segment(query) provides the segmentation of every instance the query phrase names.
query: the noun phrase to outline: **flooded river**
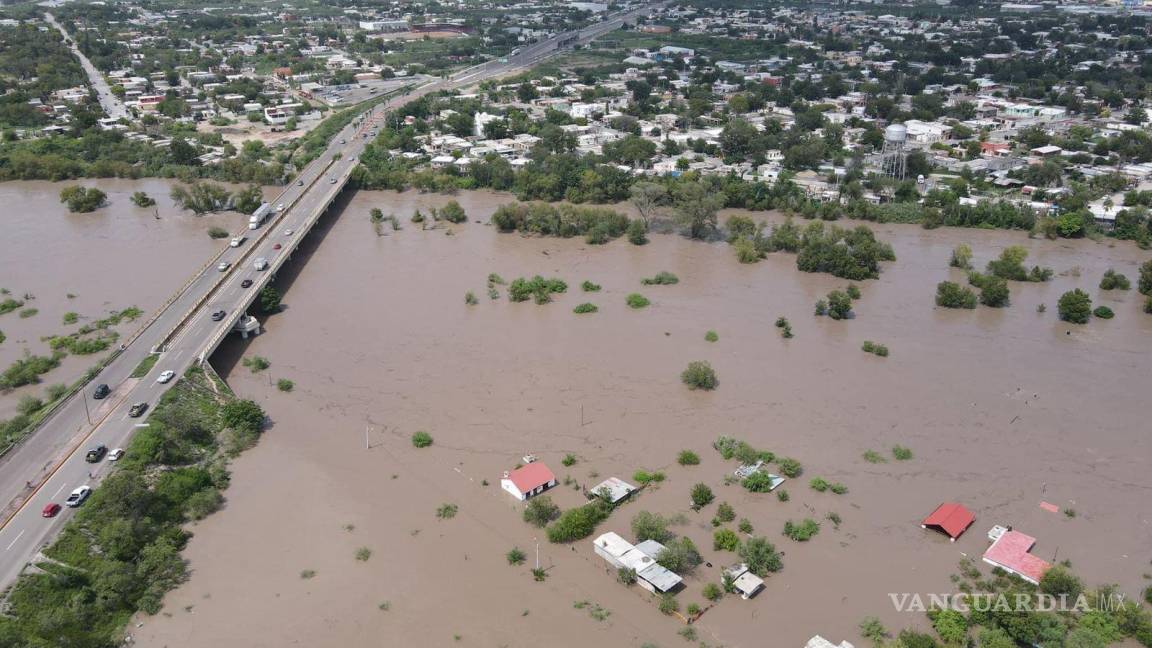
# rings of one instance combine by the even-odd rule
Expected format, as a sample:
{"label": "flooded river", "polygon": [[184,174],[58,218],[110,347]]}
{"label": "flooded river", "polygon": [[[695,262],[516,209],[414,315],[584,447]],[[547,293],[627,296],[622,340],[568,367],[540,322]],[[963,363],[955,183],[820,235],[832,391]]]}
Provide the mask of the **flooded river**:
{"label": "flooded river", "polygon": [[[0,243],[0,288],[8,289],[10,298],[27,301],[22,309],[33,308],[39,312],[23,319],[17,310],[0,316],[0,327],[7,339],[0,344],[0,367],[7,367],[26,352],[49,356],[50,350],[43,337],[70,333],[86,323],[134,305],[146,313],[136,322],[125,322],[116,328],[124,338],[130,335],[228,241],[211,240],[206,232],[212,225],[235,231],[244,217],[234,212],[196,217],[175,207],[168,195],[174,183],[157,179],[133,181],[113,179],[63,183],[33,181],[0,183],[0,196],[5,234]],[[42,376],[43,382],[0,394],[0,420],[12,416],[22,395],[43,396],[46,385],[73,382],[105,354],[66,357],[58,368]],[[87,214],[71,214],[58,198],[60,190],[71,183],[98,187],[107,193],[109,205]],[[155,208],[138,208],[129,200],[134,191],[145,191],[158,202]],[[72,311],[80,316],[76,324],[65,324],[62,317]]]}
{"label": "flooded river", "polygon": [[[796,271],[794,255],[777,254],[756,265],[739,265],[729,247],[656,234],[648,246],[520,237],[475,222],[427,231],[407,221],[414,208],[443,204],[447,197],[360,191],[307,242],[294,269],[280,276],[286,307],[249,346],[232,341],[213,360],[239,393],[263,402],[273,423],[259,445],[236,460],[226,508],[192,528],[190,581],[168,597],[164,613],[130,629],[140,646],[602,646],[679,645],[682,623],[660,614],[645,591],[620,585],[585,541],[555,546],[519,518],[520,506],[498,487],[501,474],[532,452],[575,487],[642,469],[666,471],[667,480],[616,511],[597,529],[630,537],[629,520],[641,509],[687,517],[674,531],[693,539],[708,562],[686,580],[679,604],[705,603],[700,589],[736,558],[711,546],[713,504],[697,514],[689,509],[689,488],[704,481],[784,552],[784,567],[751,602],[728,595],[694,626],[702,641],[729,646],[800,646],[814,634],[857,642],[860,619],[878,615],[890,629],[926,624],[923,613],[895,612],[888,593],[946,593],[962,556],[980,557],[991,525],[1008,524],[1039,539],[1033,552],[1047,560],[1068,560],[1090,584],[1116,583],[1135,596],[1149,567],[1152,439],[1146,425],[1152,326],[1135,291],[1101,294],[1096,284],[1110,266],[1136,280],[1136,265],[1149,257],[1127,243],[1029,240],[1024,233],[876,226],[899,256],[876,281],[865,282],[851,322],[812,317],[813,303],[846,281]],[[1012,284],[1012,307],[954,312],[933,307],[935,284],[963,276],[947,266],[950,249],[970,243],[978,267],[1015,243],[1058,274],[1049,284]],[[722,483],[734,467],[709,447],[718,435],[734,436],[804,463],[805,475],[787,483],[788,503]],[[537,274],[564,278],[570,288],[547,306],[488,299],[485,280],[493,271],[507,280]],[[1117,311],[1115,319],[1077,327],[1057,321],[1056,299],[1075,286]],[[919,528],[920,520],[945,500],[965,503],[978,520],[956,544]],[[721,381],[714,393],[690,392],[678,374],[692,360],[709,360]],[[477,192],[457,196],[472,220],[485,221],[506,196]],[[781,536],[785,520],[820,520],[820,534],[805,544]],[[377,237],[366,217],[372,206],[399,216],[404,229]],[[816,493],[806,483],[814,476],[846,484],[848,494]],[[665,269],[680,276],[678,286],[641,286],[640,279]],[[253,375],[238,360],[253,353],[268,357],[272,369]],[[552,495],[565,509],[583,501],[574,487],[561,485]],[[408,440],[417,429],[429,431],[436,443],[419,451]],[[650,297],[651,307],[632,311],[623,301],[633,291]],[[860,351],[864,339],[889,346],[886,360]],[[778,315],[790,318],[796,338],[782,339],[773,324]],[[509,566],[504,554],[517,546],[529,556],[526,565]],[[547,581],[532,580],[537,538]],[[681,448],[700,454],[699,466],[676,465]],[[599,314],[577,316],[571,308],[587,300],[599,305]],[[437,519],[436,509],[447,502],[460,507],[454,519]],[[895,443],[914,451],[909,462],[890,458]],[[581,600],[611,611],[605,620],[593,619]],[[1041,501],[1075,511],[1075,517],[1044,511]],[[890,457],[885,464],[863,461],[867,449]],[[584,279],[603,285],[600,293],[582,294]],[[279,377],[295,381],[292,393],[276,391]],[[366,562],[353,557],[361,546],[373,552]],[[567,452],[579,457],[571,468],[560,465]],[[464,305],[466,291],[477,294],[479,305]]]}

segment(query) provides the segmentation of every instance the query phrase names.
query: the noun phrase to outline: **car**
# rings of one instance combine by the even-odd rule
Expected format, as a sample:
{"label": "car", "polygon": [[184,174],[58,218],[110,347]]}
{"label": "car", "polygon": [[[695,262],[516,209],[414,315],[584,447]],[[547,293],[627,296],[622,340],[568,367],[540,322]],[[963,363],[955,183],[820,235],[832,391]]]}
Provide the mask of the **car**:
{"label": "car", "polygon": [[97,445],[87,451],[85,459],[87,463],[98,463],[104,456],[107,452],[106,446],[102,445]]}
{"label": "car", "polygon": [[238,247],[247,240],[245,236],[235,236],[230,241],[230,247]]}
{"label": "car", "polygon": [[304,185],[304,181],[302,180],[298,180],[296,184],[298,185],[296,186],[302,186]]}
{"label": "car", "polygon": [[346,140],[341,138],[340,143],[342,145],[346,144]]}
{"label": "car", "polygon": [[230,267],[232,263],[224,261],[219,263],[217,267],[218,271],[223,272],[227,271]]}
{"label": "car", "polygon": [[98,400],[106,397],[110,393],[110,389],[108,385],[104,383],[97,385],[93,393],[93,398]]}
{"label": "car", "polygon": [[56,503],[49,503],[43,508],[42,513],[42,517],[47,518],[51,518],[56,516],[60,511],[62,507]]}
{"label": "car", "polygon": [[329,183],[334,185],[335,184],[337,183],[337,179],[333,178],[331,178],[329,182]]}
{"label": "car", "polygon": [[265,257],[260,257],[254,260],[254,268],[258,271],[262,271],[267,269],[269,264]]}
{"label": "car", "polygon": [[274,250],[280,250],[282,247],[283,246],[279,243],[275,243],[273,247]]}
{"label": "car", "polygon": [[159,375],[157,379],[157,383],[165,384],[172,380],[175,375],[175,372],[171,370],[166,370]]}
{"label": "car", "polygon": [[91,492],[91,487],[84,485],[72,491],[68,498],[66,500],[65,505],[71,508],[75,508],[78,507],[87,499]]}
{"label": "car", "polygon": [[134,404],[130,407],[129,414],[130,417],[135,418],[139,417],[147,410],[148,406],[148,402],[139,402]]}
{"label": "car", "polygon": [[248,288],[252,286],[253,282],[251,279],[244,279],[241,283],[241,287],[244,288]]}
{"label": "car", "polygon": [[125,452],[122,448],[117,448],[108,453],[108,461],[113,462],[117,461],[122,458]]}
{"label": "car", "polygon": [[[212,321],[220,321],[224,318],[226,314],[225,310],[221,309],[213,312],[211,316]],[[167,382],[166,380],[162,382]],[[250,284],[250,280],[245,280],[249,281]]]}
{"label": "car", "polygon": [[295,233],[293,229],[286,229],[283,233],[284,236],[291,236]]}
{"label": "car", "polygon": [[286,204],[280,203],[277,208],[277,211],[282,212],[285,210],[285,205]]}

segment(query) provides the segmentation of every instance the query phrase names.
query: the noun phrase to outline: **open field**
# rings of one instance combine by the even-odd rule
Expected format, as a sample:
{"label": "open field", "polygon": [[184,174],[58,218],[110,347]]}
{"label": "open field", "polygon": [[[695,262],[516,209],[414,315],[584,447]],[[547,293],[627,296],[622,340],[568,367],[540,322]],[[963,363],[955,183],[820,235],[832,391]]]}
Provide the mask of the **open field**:
{"label": "open field", "polygon": [[[681,623],[660,613],[647,593],[619,585],[587,541],[553,546],[519,517],[522,506],[498,488],[499,476],[530,452],[578,486],[644,469],[665,471],[667,479],[617,510],[598,529],[630,537],[629,520],[642,509],[687,518],[672,530],[691,538],[714,567],[700,566],[678,597],[684,609],[734,556],[711,548],[713,503],[697,514],[689,509],[689,489],[703,481],[784,552],[784,567],[751,602],[728,596],[694,625],[702,641],[729,646],[799,646],[813,634],[856,641],[860,618],[878,615],[890,629],[925,624],[924,614],[894,612],[888,592],[948,593],[958,560],[983,552],[988,527],[1005,523],[1038,538],[1036,555],[1070,561],[1089,584],[1116,582],[1131,596],[1147,585],[1152,529],[1148,515],[1150,438],[1143,429],[1152,318],[1142,314],[1136,292],[1101,294],[1095,285],[1109,266],[1132,277],[1147,255],[1128,244],[1029,240],[1019,233],[877,225],[877,236],[892,243],[898,259],[875,281],[863,282],[853,321],[812,317],[812,303],[847,281],[797,271],[793,255],[776,254],[756,265],[739,265],[729,247],[659,234],[645,247],[504,235],[475,222],[427,231],[407,221],[414,208],[445,204],[449,197],[359,191],[303,251],[307,269],[282,273],[286,307],[248,347],[232,341],[214,360],[238,394],[259,400],[273,421],[259,445],[236,460],[225,509],[191,528],[191,581],[168,596],[164,613],[130,629],[139,646],[382,645],[562,646],[681,646]],[[1012,307],[949,312],[932,306],[936,282],[962,275],[948,268],[948,253],[961,242],[972,245],[978,267],[1008,245],[1026,245],[1032,263],[1053,267],[1058,275],[1047,284],[1012,284]],[[805,475],[786,483],[789,502],[722,484],[736,461],[723,462],[710,445],[722,434],[803,462]],[[487,298],[485,280],[493,271],[507,280],[537,274],[567,280],[569,290],[545,306]],[[977,523],[957,543],[919,529],[919,520],[943,500],[967,503]],[[1118,316],[1077,327],[1057,322],[1055,299],[1071,287],[1082,287]],[[715,392],[689,392],[678,376],[692,360],[709,360],[721,381]],[[473,221],[486,219],[509,196],[477,192],[456,196]],[[808,517],[823,522],[817,537],[800,544],[781,535],[784,522]],[[372,206],[398,216],[404,229],[377,236],[367,218]],[[579,492],[562,484],[551,495],[564,509],[582,502]],[[848,486],[843,496],[808,488],[815,476]],[[537,536],[548,579],[537,583],[530,574]],[[272,368],[253,375],[239,361],[256,354],[269,358]],[[641,286],[660,270],[678,274],[677,286]],[[623,301],[632,291],[646,294],[653,305],[633,311]],[[888,359],[860,352],[864,339],[888,345]],[[435,437],[431,448],[415,449],[408,438],[419,429]],[[525,565],[509,567],[504,554],[516,546],[528,555]],[[772,323],[788,316],[796,338],[783,340]],[[914,459],[896,462],[889,452],[896,443],[913,449]],[[701,455],[696,467],[675,464],[682,448]],[[1077,511],[1075,518],[1043,511],[1041,500]],[[612,613],[598,621],[581,601],[596,603]],[[574,315],[576,303],[597,303],[598,314]],[[444,503],[459,507],[451,520],[435,515]],[[867,449],[886,455],[886,464],[864,461]],[[581,293],[584,279],[603,285],[599,293]],[[290,394],[276,390],[280,377],[296,382]],[[560,465],[567,452],[579,457],[571,468]],[[480,300],[466,307],[467,290]]]}

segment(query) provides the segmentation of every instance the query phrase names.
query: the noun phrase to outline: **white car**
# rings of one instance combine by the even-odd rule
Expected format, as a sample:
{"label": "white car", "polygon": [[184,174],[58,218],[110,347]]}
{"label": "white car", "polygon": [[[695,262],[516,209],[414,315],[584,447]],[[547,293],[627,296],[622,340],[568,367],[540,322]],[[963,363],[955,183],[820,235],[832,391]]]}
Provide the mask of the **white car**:
{"label": "white car", "polygon": [[66,506],[73,508],[79,507],[87,498],[91,492],[91,488],[86,485],[73,490],[67,499],[65,503]]}
{"label": "white car", "polygon": [[224,261],[226,262],[220,262],[217,267],[218,271],[223,272],[227,271],[230,267],[232,263]]}
{"label": "white car", "polygon": [[109,453],[107,460],[114,462],[118,460],[123,457],[125,451],[121,448],[116,448]]}
{"label": "white car", "polygon": [[295,233],[293,229],[286,229],[283,233],[284,236],[291,236]]}
{"label": "white car", "polygon": [[268,262],[266,258],[261,257],[254,260],[254,268],[258,271],[262,271],[268,268]]}
{"label": "white car", "polygon": [[247,240],[245,236],[235,236],[230,241],[230,247],[238,247]]}
{"label": "white car", "polygon": [[157,379],[157,383],[165,384],[172,380],[175,375],[175,372],[171,370],[166,370],[159,375]]}
{"label": "white car", "polygon": [[285,205],[286,204],[280,203],[277,208],[277,211],[282,212],[285,210]]}

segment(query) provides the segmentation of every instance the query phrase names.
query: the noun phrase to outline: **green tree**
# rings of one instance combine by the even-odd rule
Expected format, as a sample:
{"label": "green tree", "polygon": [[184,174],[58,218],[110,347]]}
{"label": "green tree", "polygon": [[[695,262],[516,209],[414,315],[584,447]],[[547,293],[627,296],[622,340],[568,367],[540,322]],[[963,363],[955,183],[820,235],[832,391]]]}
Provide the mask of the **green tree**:
{"label": "green tree", "polygon": [[265,286],[261,291],[259,297],[259,302],[261,313],[270,314],[279,312],[281,308],[281,295],[273,286]]}
{"label": "green tree", "polygon": [[697,566],[703,562],[702,558],[693,542],[688,537],[680,537],[667,542],[665,549],[659,552],[655,559],[657,563],[669,570],[681,574],[691,572]]}
{"label": "green tree", "polygon": [[664,544],[674,536],[668,528],[670,522],[661,515],[652,513],[648,511],[640,511],[632,518],[631,525],[632,532],[638,543],[647,540],[653,540]]}
{"label": "green tree", "polygon": [[977,302],[977,298],[975,293],[969,289],[953,282],[947,281],[938,283],[935,301],[938,306],[946,308],[954,308],[975,309]]}
{"label": "green tree", "polygon": [[694,390],[698,389],[703,390],[713,390],[718,384],[718,380],[715,372],[712,368],[709,363],[702,361],[695,361],[690,363],[681,375],[682,382]]}
{"label": "green tree", "polygon": [[263,195],[259,186],[255,185],[250,185],[235,194],[233,205],[235,210],[244,214],[251,214],[255,212],[263,202]]}
{"label": "green tree", "polygon": [[708,190],[701,181],[680,183],[674,192],[674,201],[677,223],[688,230],[690,237],[695,238],[704,238],[708,232],[715,230],[717,222],[716,214],[724,204],[724,195]]}
{"label": "green tree", "polygon": [[265,414],[260,405],[251,400],[232,400],[225,404],[221,411],[221,420],[226,427],[254,432],[260,431],[264,424]]}
{"label": "green tree", "polygon": [[1152,296],[1152,260],[1149,260],[1140,266],[1138,284],[1138,289],[1140,293],[1147,295]]}
{"label": "green tree", "polygon": [[107,196],[103,191],[95,188],[87,188],[73,185],[60,190],[60,202],[66,203],[70,212],[77,213],[88,213],[106,204]]}
{"label": "green tree", "polygon": [[1072,573],[1068,568],[1058,564],[1053,566],[1044,573],[1039,584],[1041,591],[1057,598],[1064,596],[1069,600],[1075,600],[1083,590],[1083,585],[1079,578]]}
{"label": "green tree", "polygon": [[738,554],[743,562],[747,565],[750,571],[760,577],[765,577],[770,572],[779,571],[783,567],[782,559],[772,543],[763,537],[755,536],[743,543],[739,549]]}
{"label": "green tree", "polygon": [[542,495],[530,499],[523,513],[523,520],[537,527],[544,527],[550,522],[556,519],[560,514],[560,507],[554,503],[550,497],[546,495]]}
{"label": "green tree", "polygon": [[852,300],[845,292],[834,290],[827,295],[828,307],[828,316],[835,320],[847,319],[851,316]]}
{"label": "green tree", "polygon": [[131,199],[132,203],[139,207],[144,208],[154,206],[157,202],[145,192],[141,191],[133,192]]}
{"label": "green tree", "polygon": [[1058,308],[1059,315],[1062,320],[1078,324],[1086,324],[1091,316],[1091,299],[1088,294],[1078,288],[1064,293],[1059,299]]}
{"label": "green tree", "polygon": [[710,487],[703,483],[696,483],[691,490],[691,499],[693,503],[693,508],[699,509],[711,503],[714,499],[714,495]]}
{"label": "green tree", "polygon": [[453,200],[447,203],[439,212],[440,217],[452,223],[459,224],[467,221],[467,214],[461,205],[457,201]]}

